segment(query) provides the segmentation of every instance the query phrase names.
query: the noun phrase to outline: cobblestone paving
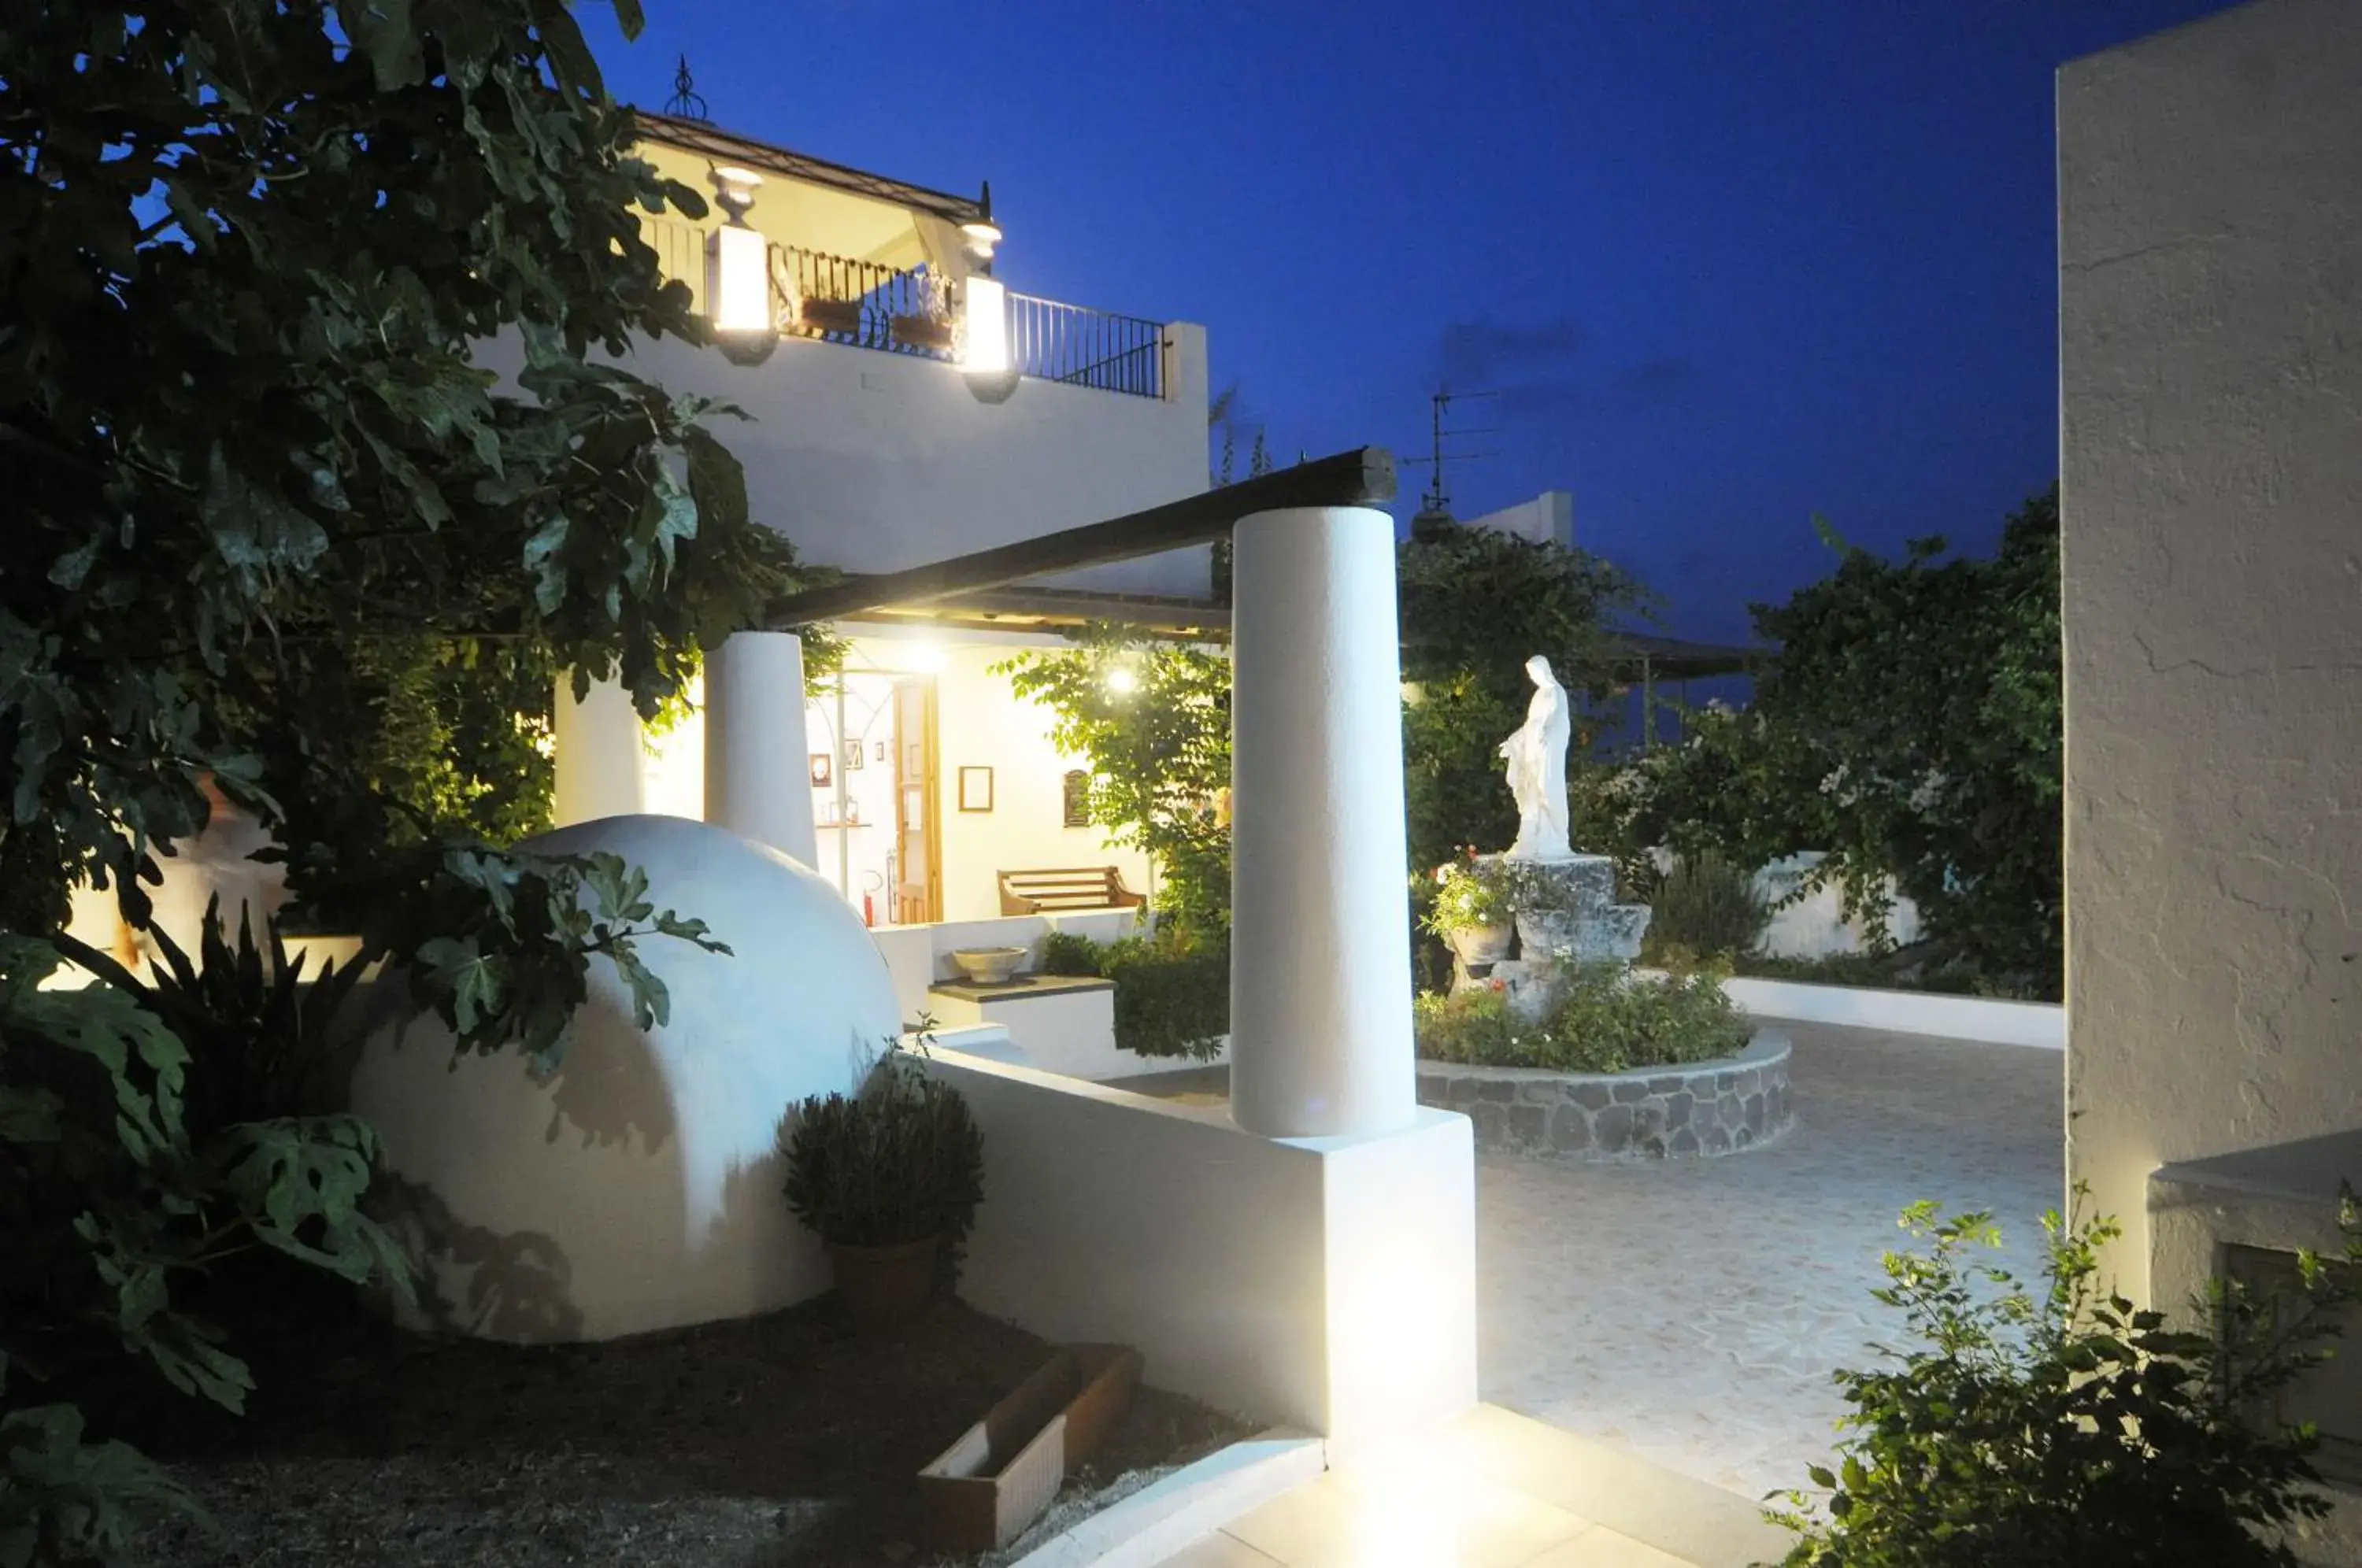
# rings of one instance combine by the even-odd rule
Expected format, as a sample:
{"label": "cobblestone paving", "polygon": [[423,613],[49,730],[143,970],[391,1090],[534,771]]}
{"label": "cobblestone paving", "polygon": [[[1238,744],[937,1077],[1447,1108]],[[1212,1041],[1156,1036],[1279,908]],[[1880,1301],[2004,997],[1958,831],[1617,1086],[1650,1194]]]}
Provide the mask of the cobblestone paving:
{"label": "cobblestone paving", "polygon": [[2038,1217],[2063,1197],[2061,1054],[1775,1021],[1795,1043],[1793,1076],[1799,1123],[1771,1147],[1719,1160],[1584,1165],[1486,1154],[1478,1158],[1482,1397],[1567,1430],[1625,1443],[1649,1458],[1751,1496],[1805,1482],[1803,1467],[1827,1453],[1841,1405],[1828,1374],[1871,1363],[1874,1344],[1897,1342],[1900,1324],[1868,1294],[1882,1280],[1880,1255],[1902,1242],[1896,1214],[1917,1198],[1992,1210],[2003,1229],[2003,1265],[2031,1273],[2037,1256]]}

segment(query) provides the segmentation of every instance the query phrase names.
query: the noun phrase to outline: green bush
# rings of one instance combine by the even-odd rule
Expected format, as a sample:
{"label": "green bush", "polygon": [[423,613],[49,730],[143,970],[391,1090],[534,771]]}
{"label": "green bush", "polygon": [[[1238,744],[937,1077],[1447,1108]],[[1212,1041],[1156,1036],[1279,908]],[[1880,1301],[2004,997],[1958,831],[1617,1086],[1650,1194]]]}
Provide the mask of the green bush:
{"label": "green bush", "polygon": [[1580,968],[1568,979],[1558,1003],[1542,1019],[1529,1023],[1512,1014],[1505,989],[1483,985],[1452,996],[1423,995],[1414,1004],[1415,1032],[1421,1058],[1475,1065],[1599,1073],[1726,1058],[1742,1050],[1751,1032],[1747,1017],[1720,989],[1718,972],[1711,969],[1663,977],[1630,977],[1617,965]]}
{"label": "green bush", "polygon": [[911,1054],[894,1047],[877,1062],[856,1094],[807,1098],[787,1121],[780,1137],[788,1165],[783,1191],[796,1218],[833,1245],[892,1246],[940,1237],[953,1254],[967,1233],[982,1195],[982,1141],[967,1106],[955,1088],[925,1075]]}
{"label": "green bush", "polygon": [[[204,966],[151,990],[102,955],[80,949],[94,977],[81,988],[46,988],[61,960],[55,946],[0,932],[0,1563],[126,1560],[124,1545],[144,1522],[195,1508],[190,1496],[121,1441],[86,1440],[84,1417],[71,1402],[92,1370],[119,1386],[105,1364],[136,1357],[177,1390],[241,1412],[255,1382],[222,1325],[194,1316],[176,1292],[275,1259],[405,1293],[408,1276],[392,1238],[359,1210],[379,1150],[372,1130],[351,1116],[265,1115],[271,1092],[250,1084],[220,1092],[204,1080],[215,1049],[240,1033],[254,1063],[318,1060],[327,1047],[312,1031],[327,1022],[286,976],[217,969],[230,950],[215,933],[204,944]],[[185,1041],[170,1022],[189,993],[224,1010],[220,1037]],[[66,1397],[34,1406],[24,1385],[37,1380]]]}
{"label": "green bush", "polygon": [[2362,1275],[2362,1222],[2349,1196],[2341,1217],[2348,1242],[2343,1261],[2300,1256],[2301,1290],[2265,1298],[2217,1280],[2204,1303],[2205,1332],[2172,1331],[2159,1314],[2096,1289],[2097,1250],[2120,1233],[2108,1220],[2071,1230],[2054,1213],[2045,1218],[2047,1286],[2037,1297],[2003,1271],[1968,1262],[1970,1248],[1997,1245],[1999,1232],[1984,1212],[1946,1220],[1932,1203],[1904,1210],[1904,1225],[1928,1251],[1887,1254],[1880,1301],[1903,1312],[1919,1343],[1889,1370],[1836,1375],[1850,1407],[1838,1464],[1809,1472],[1827,1495],[1826,1518],[1811,1517],[1802,1491],[1776,1518],[1798,1534],[1787,1568],[2085,1568],[2097,1564],[2199,1568],[2297,1563],[2294,1554],[2255,1532],[2328,1510],[2307,1488],[2319,1479],[2307,1457],[2319,1441],[2310,1428],[2272,1429],[2252,1419],[2258,1405],[2328,1353],[2319,1346]]}
{"label": "green bush", "polygon": [[1084,935],[1060,931],[1051,933],[1043,938],[1038,950],[1035,969],[1039,975],[1065,977],[1098,977],[1101,974],[1102,945]]}
{"label": "green bush", "polygon": [[1215,1055],[1230,1026],[1230,952],[1227,940],[1190,942],[1161,934],[1145,938],[1127,938],[1102,949],[1100,973],[1114,983],[1115,1037],[1119,1047],[1146,1056],[1207,1060]]}
{"label": "green bush", "polygon": [[1749,952],[1760,937],[1770,913],[1768,902],[1756,888],[1752,874],[1709,849],[1680,858],[1657,883],[1649,901],[1652,911],[1644,951],[1652,959],[1674,947],[1706,957],[1734,957]]}

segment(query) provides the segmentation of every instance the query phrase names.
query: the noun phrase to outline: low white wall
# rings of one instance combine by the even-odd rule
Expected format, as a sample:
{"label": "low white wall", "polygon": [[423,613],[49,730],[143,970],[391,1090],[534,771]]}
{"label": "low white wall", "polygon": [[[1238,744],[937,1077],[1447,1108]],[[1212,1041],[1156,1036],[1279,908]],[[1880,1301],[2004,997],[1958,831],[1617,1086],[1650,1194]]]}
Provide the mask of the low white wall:
{"label": "low white wall", "polygon": [[1021,992],[985,999],[935,995],[932,1003],[936,1017],[945,1024],[960,1028],[988,1023],[1006,1029],[1015,1053],[997,1058],[1043,1071],[1095,1081],[1123,1077],[1144,1070],[1138,1056],[1120,1051],[1114,1043],[1112,987],[1041,994]]}
{"label": "low white wall", "polygon": [[[1866,922],[1846,916],[1842,889],[1834,885],[1818,889],[1794,903],[1772,909],[1758,945],[1760,951],[1769,956],[1807,958],[1863,952],[1871,945]],[[1767,905],[1777,905],[1809,870],[1827,857],[1825,852],[1807,850],[1770,862],[1753,873],[1753,885]],[[1882,889],[1893,904],[1889,923],[1891,934],[1898,944],[1916,941],[1922,930],[1919,912],[1915,901],[1900,896],[1891,877]],[[1671,851],[1661,846],[1650,852],[1660,872],[1669,870],[1676,858]]]}
{"label": "low white wall", "polygon": [[1188,1107],[942,1052],[929,1068],[964,1093],[985,1135],[986,1195],[969,1246],[961,1294],[975,1306],[1052,1340],[1125,1342],[1143,1350],[1151,1381],[1228,1410],[1354,1442],[1413,1430],[1473,1406],[1475,1397],[1473,1163],[1469,1123],[1460,1115],[1428,1110],[1404,1131],[1366,1138],[1271,1140],[1241,1132],[1220,1109]]}
{"label": "low white wall", "polygon": [[1725,994],[1753,1015],[1786,1020],[1848,1025],[1992,1043],[2064,1050],[2066,1031],[2064,1008],[2054,1004],[1864,988],[1814,985],[1736,976],[1722,982]]}
{"label": "low white wall", "polygon": [[924,1012],[942,1013],[929,989],[935,982],[963,977],[950,954],[956,949],[1015,945],[1032,949],[1024,967],[1029,971],[1036,965],[1041,939],[1053,931],[1075,933],[1104,944],[1135,933],[1140,924],[1133,911],[1118,911],[1002,917],[873,929],[872,935],[885,959],[906,1023],[914,1021]]}
{"label": "low white wall", "polygon": [[[1771,956],[1808,958],[1866,951],[1871,944],[1865,922],[1846,916],[1842,889],[1833,884],[1772,912],[1759,947]],[[1784,897],[1810,868],[1825,858],[1823,852],[1806,852],[1770,863],[1755,874],[1755,886],[1769,902]],[[1896,943],[1906,944],[1919,939],[1921,922],[1917,907],[1911,900],[1898,896],[1893,878],[1887,878],[1883,890],[1893,905],[1888,924]]]}

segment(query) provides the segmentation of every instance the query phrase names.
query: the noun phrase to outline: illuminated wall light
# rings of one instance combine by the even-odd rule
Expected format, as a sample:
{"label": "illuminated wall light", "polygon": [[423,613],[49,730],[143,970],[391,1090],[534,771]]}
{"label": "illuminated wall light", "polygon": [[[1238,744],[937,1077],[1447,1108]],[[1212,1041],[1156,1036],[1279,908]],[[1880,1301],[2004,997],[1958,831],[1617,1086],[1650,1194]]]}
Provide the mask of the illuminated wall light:
{"label": "illuminated wall light", "polygon": [[907,656],[900,662],[914,672],[933,674],[944,671],[949,661],[948,649],[941,643],[930,638],[909,643]]}
{"label": "illuminated wall light", "polygon": [[716,338],[725,356],[745,366],[762,362],[778,345],[778,325],[770,289],[768,243],[761,233],[746,225],[745,219],[762,179],[751,171],[733,166],[716,166],[712,171],[717,204],[726,215],[726,223],[712,236],[712,316]]}
{"label": "illuminated wall light", "polygon": [[767,244],[761,233],[749,228],[728,226],[717,230],[712,237],[715,261],[714,325],[719,332],[764,332],[774,328],[767,270]]}
{"label": "illuminated wall light", "polygon": [[1006,288],[999,281],[980,275],[971,275],[966,282],[965,331],[961,368],[972,374],[996,376],[1006,372],[1010,364]]}

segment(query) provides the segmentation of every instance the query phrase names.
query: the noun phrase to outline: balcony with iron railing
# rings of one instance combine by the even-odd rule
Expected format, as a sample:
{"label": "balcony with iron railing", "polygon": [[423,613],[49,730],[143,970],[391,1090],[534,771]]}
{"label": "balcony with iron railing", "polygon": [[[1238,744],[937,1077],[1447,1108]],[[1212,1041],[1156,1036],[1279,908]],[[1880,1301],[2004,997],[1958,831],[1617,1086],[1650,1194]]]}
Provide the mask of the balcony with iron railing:
{"label": "balcony with iron railing", "polygon": [[[780,335],[955,363],[963,360],[968,288],[923,266],[898,269],[773,241],[767,244],[770,309]],[[1021,377],[1147,398],[1164,397],[1164,324],[995,289],[1006,304],[1005,338],[1010,366]],[[679,220],[651,219],[645,226],[664,274],[690,287],[695,309],[706,314],[711,302],[707,231]]]}

